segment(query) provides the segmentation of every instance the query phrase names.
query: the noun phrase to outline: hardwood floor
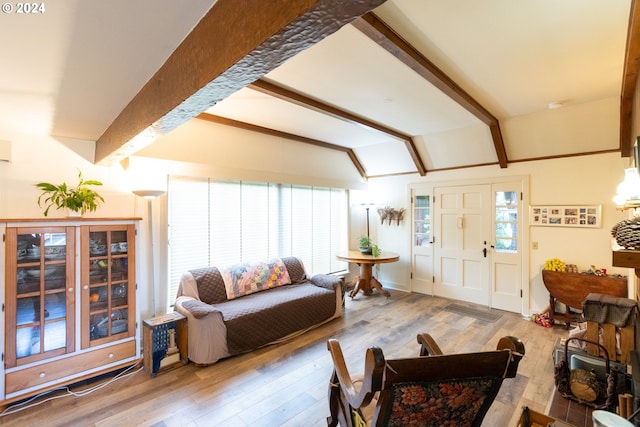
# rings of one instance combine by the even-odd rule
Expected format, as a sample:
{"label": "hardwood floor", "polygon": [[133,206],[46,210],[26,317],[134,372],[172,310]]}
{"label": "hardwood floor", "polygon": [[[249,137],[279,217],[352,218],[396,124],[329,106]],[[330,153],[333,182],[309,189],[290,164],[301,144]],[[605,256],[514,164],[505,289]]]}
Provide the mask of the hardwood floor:
{"label": "hardwood floor", "polygon": [[[152,379],[142,369],[81,397],[68,396],[47,400],[65,393],[55,392],[29,403],[33,407],[0,417],[0,425],[31,426],[234,426],[325,426],[328,414],[327,391],[332,365],[325,343],[328,338],[335,337],[340,341],[352,375],[362,371],[365,348],[372,345],[380,346],[388,358],[418,355],[417,332],[429,332],[445,352],[470,352],[495,348],[500,336],[511,335],[521,338],[526,347],[526,354],[520,365],[517,378],[506,380],[483,425],[515,427],[523,405],[544,413],[554,388],[552,350],[556,337],[566,335],[566,330],[561,327],[546,329],[515,314],[474,306],[484,311],[501,314],[501,318],[494,323],[451,312],[444,308],[453,301],[421,295],[392,291],[389,300],[377,294],[347,299],[344,316],[287,342],[221,361],[211,366],[198,368],[191,364],[160,373]],[[105,381],[99,380],[70,387],[74,393],[80,393]],[[458,303],[472,308],[473,304]]]}

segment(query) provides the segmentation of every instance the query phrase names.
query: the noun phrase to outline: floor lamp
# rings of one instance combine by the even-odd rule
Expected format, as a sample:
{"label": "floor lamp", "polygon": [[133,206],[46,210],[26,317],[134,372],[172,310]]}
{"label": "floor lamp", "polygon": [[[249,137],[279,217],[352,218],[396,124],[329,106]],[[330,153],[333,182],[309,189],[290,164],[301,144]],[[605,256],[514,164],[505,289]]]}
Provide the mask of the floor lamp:
{"label": "floor lamp", "polygon": [[370,208],[368,206],[364,209],[366,209],[367,221],[367,238],[370,239],[370,234],[369,217],[369,210]]}
{"label": "floor lamp", "polygon": [[162,190],[134,190],[132,194],[145,198],[147,203],[148,228],[147,239],[147,246],[150,252],[150,254],[147,265],[147,277],[151,281],[152,293],[151,298],[152,296],[153,317],[157,316],[157,308],[156,301],[158,300],[157,295],[158,290],[156,284],[154,263],[153,234],[153,223],[152,200],[166,193]]}
{"label": "floor lamp", "polygon": [[370,231],[369,214],[370,206],[372,206],[375,204],[373,203],[362,203],[363,206],[364,204],[366,211],[366,215],[367,233],[367,237],[369,240],[370,242]]}

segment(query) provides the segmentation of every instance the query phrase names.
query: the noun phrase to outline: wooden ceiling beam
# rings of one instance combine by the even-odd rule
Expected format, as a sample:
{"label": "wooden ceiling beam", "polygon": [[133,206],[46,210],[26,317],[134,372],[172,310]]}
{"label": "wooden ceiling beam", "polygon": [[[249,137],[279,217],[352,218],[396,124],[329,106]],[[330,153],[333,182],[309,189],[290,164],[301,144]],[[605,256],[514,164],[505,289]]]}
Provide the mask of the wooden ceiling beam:
{"label": "wooden ceiling beam", "polygon": [[211,8],[167,60],[123,110],[96,142],[95,163],[112,164],[126,157],[214,105],[221,100],[272,70],[291,57],[333,33],[354,19],[382,4],[386,0],[272,0],[268,1],[232,0],[217,0]]}
{"label": "wooden ceiling beam", "polygon": [[506,168],[508,161],[503,139],[497,118],[493,115],[442,71],[411,45],[403,39],[390,27],[375,15],[371,11],[353,22],[352,25],[398,59],[432,84],[484,123],[490,128],[496,154],[501,168]]}
{"label": "wooden ceiling beam", "polygon": [[227,118],[209,113],[202,113],[195,117],[201,120],[223,125],[235,127],[245,130],[295,141],[339,151],[346,153],[363,179],[366,180],[368,179],[365,169],[353,150],[347,147],[342,146],[298,135],[277,130]]}
{"label": "wooden ceiling beam", "polygon": [[[640,70],[640,7],[637,1],[633,0],[631,4],[627,34],[627,39],[625,52],[624,69],[622,83],[620,109],[620,149],[622,157],[629,157],[632,155],[634,139],[633,133],[634,123],[634,118],[633,113],[637,89],[638,78]],[[638,128],[635,133],[639,133]]]}
{"label": "wooden ceiling beam", "polygon": [[260,79],[248,85],[249,88],[285,101],[332,117],[343,121],[385,134],[401,141],[404,143],[414,163],[419,174],[422,176],[426,175],[426,169],[418,152],[411,136],[397,131],[380,124],[338,108],[302,94],[283,87],[263,79]]}
{"label": "wooden ceiling beam", "polygon": [[402,141],[412,138],[410,136],[397,131],[380,124],[325,103],[316,99],[312,98],[263,79],[260,79],[248,85],[248,88],[302,107],[327,115],[345,122],[367,128],[387,135]]}

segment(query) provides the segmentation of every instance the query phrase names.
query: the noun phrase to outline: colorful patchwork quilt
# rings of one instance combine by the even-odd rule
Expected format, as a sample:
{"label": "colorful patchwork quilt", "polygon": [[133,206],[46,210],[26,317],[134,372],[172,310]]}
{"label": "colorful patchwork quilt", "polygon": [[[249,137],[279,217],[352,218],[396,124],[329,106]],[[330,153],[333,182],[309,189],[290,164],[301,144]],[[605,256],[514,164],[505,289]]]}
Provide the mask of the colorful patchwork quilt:
{"label": "colorful patchwork quilt", "polygon": [[291,280],[284,262],[281,259],[277,258],[266,262],[246,263],[242,263],[218,268],[222,276],[225,286],[227,297],[229,300],[253,293],[283,285],[290,284]]}

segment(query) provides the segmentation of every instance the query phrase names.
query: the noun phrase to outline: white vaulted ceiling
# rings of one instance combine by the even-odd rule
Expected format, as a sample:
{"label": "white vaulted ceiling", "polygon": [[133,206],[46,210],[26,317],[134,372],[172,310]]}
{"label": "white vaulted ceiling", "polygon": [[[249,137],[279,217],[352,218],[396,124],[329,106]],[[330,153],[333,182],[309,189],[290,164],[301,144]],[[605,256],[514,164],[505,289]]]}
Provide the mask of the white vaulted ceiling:
{"label": "white vaulted ceiling", "polygon": [[[620,150],[619,114],[631,0],[459,0],[388,0],[371,13],[450,79],[449,85],[482,107],[500,128],[498,140],[484,119],[468,109],[365,34],[359,25],[348,24],[268,71],[256,85],[243,85],[215,105],[203,105],[200,112],[256,127],[323,144],[325,150],[341,148],[354,157],[364,177],[409,173],[490,164],[505,167],[512,161]],[[0,140],[2,131],[42,133],[103,143],[101,137],[216,2],[199,0],[185,4],[167,0],[119,0],[99,3],[72,0],[46,4],[46,13],[32,16],[2,15],[0,37],[5,40],[0,69]],[[266,84],[347,114],[330,114],[261,89]],[[163,143],[163,137],[140,152],[152,155]],[[212,37],[224,38],[228,28],[213,29]],[[563,108],[549,110],[549,104],[560,102]],[[213,134],[224,124],[208,126]]]}

